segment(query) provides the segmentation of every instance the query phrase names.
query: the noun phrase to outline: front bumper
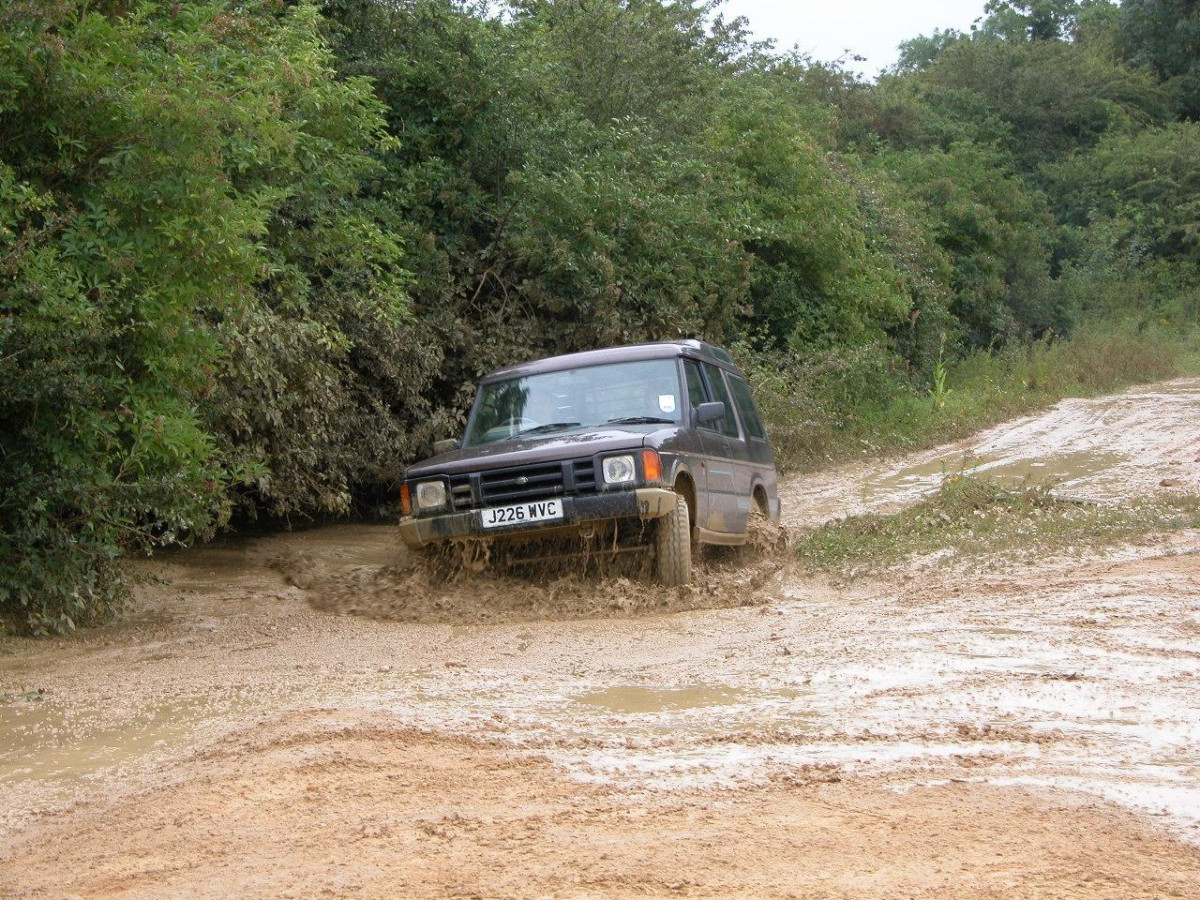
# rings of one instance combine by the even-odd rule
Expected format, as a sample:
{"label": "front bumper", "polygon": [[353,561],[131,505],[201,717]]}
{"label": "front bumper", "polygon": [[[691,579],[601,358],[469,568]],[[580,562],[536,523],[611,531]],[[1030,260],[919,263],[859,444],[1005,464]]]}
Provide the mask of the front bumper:
{"label": "front bumper", "polygon": [[400,523],[401,536],[407,547],[415,549],[434,543],[460,537],[495,537],[558,530],[592,522],[625,518],[647,520],[661,517],[674,510],[678,495],[672,490],[659,488],[629,490],[561,498],[563,509],[563,519],[534,523],[518,523],[507,527],[485,529],[480,525],[480,510],[450,513],[420,518],[403,518]]}

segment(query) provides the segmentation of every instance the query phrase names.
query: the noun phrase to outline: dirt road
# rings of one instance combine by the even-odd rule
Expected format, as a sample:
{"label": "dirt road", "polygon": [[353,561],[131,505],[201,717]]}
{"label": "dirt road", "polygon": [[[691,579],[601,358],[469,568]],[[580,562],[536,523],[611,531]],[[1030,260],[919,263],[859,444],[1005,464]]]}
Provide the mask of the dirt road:
{"label": "dirt road", "polygon": [[[0,643],[0,897],[1197,897],[1200,886],[1200,533],[1175,531],[1101,556],[1044,558],[1033,566],[924,560],[848,584],[803,574],[785,554],[752,561],[712,560],[696,586],[666,594],[639,582],[582,583],[567,577],[534,585],[487,577],[440,585],[407,572],[392,528],[343,526],[200,548],[154,560],[128,622],[70,638]],[[979,466],[1000,475],[1054,478],[1061,493],[1110,502],[1155,491],[1200,491],[1200,381],[1183,381],[1098,400],[1065,402],[1049,412],[907,460],[855,465],[788,483],[784,504],[794,529],[849,512],[894,508],[934,489],[945,472]]]}

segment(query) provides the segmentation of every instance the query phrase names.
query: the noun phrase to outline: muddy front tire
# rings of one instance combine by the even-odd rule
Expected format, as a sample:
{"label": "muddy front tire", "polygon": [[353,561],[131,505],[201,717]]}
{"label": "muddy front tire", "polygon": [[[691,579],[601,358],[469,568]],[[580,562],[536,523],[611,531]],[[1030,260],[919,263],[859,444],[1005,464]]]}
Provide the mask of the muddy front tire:
{"label": "muddy front tire", "polygon": [[681,494],[676,499],[675,510],[657,520],[655,573],[657,582],[666,587],[673,587],[688,583],[691,579],[692,559],[691,525],[688,504]]}

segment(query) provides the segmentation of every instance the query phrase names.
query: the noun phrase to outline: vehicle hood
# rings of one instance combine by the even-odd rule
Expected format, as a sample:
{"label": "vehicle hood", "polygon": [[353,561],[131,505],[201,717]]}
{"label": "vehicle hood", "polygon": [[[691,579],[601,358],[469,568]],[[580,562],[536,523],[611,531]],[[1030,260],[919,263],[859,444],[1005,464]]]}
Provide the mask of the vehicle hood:
{"label": "vehicle hood", "polygon": [[609,426],[578,429],[550,434],[519,437],[461,449],[438,455],[415,464],[407,469],[405,478],[410,479],[439,474],[448,475],[579,458],[622,449],[636,449],[645,445],[647,435],[664,429],[661,424],[613,427]]}

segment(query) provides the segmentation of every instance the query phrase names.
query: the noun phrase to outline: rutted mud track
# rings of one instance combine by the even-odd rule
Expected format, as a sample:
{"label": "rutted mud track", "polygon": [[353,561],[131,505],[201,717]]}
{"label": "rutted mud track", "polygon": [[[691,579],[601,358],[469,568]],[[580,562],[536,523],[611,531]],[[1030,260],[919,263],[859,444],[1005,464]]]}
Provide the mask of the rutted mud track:
{"label": "rutted mud track", "polygon": [[[916,565],[847,584],[806,576],[783,554],[710,560],[697,585],[667,594],[636,580],[474,578],[441,584],[409,569],[390,529],[346,526],[214,546],[154,560],[131,621],[69,639],[0,644],[0,897],[787,896],[1200,897],[1200,535],[1184,531],[1087,559],[1057,558],[1016,570],[1007,565]],[[1192,380],[1095,401],[1067,401],[1046,415],[993,430],[956,446],[885,464],[863,464],[790,482],[784,504],[794,529],[846,512],[897,506],[933,489],[944,472],[973,467],[1055,478],[1062,493],[1105,500],[1200,486],[1200,383]]]}

